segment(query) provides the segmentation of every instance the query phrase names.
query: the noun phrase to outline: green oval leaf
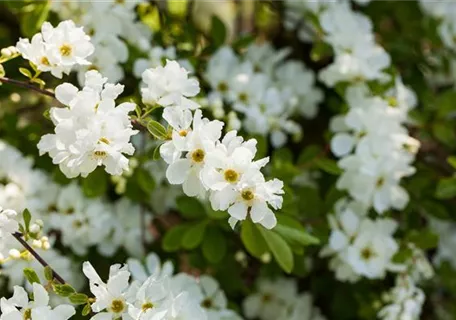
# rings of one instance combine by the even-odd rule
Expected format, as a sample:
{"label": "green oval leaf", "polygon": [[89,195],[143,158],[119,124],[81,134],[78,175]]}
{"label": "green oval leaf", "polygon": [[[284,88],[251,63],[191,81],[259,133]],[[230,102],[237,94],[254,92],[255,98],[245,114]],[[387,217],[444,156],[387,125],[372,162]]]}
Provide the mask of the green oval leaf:
{"label": "green oval leaf", "polygon": [[286,273],[290,273],[293,269],[294,264],[294,260],[293,253],[290,247],[284,239],[278,234],[271,230],[268,230],[262,227],[258,227],[264,239],[272,253],[276,261],[279,265]]}
{"label": "green oval leaf", "polygon": [[162,125],[158,122],[154,120],[150,120],[147,125],[147,128],[150,133],[156,138],[160,140],[165,140],[167,136],[167,131],[163,125]]}
{"label": "green oval leaf", "polygon": [[203,221],[201,222],[196,224],[188,228],[188,229],[185,233],[182,239],[182,247],[188,250],[191,250],[197,248],[202,242],[204,237],[207,224],[207,221]]}
{"label": "green oval leaf", "polygon": [[212,227],[207,229],[204,238],[202,246],[202,251],[205,258],[210,262],[214,264],[218,263],[222,260],[226,253],[227,249],[227,241],[221,230],[217,228]]}

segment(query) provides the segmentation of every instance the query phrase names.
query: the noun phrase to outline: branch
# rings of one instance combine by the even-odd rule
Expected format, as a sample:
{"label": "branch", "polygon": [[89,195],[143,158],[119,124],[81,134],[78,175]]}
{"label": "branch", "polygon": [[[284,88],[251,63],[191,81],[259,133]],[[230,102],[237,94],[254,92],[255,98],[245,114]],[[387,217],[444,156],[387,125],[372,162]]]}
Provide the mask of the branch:
{"label": "branch", "polygon": [[42,89],[26,82],[21,81],[7,78],[3,77],[0,77],[0,83],[6,83],[18,86],[23,88],[32,90],[44,95],[46,95],[55,99],[55,94],[52,92],[45,89]]}
{"label": "branch", "polygon": [[43,267],[50,267],[53,273],[53,277],[57,280],[62,284],[65,284],[66,282],[57,272],[52,269],[49,265],[32,247],[22,238],[22,234],[20,233],[14,233],[13,236],[14,237],[20,242],[22,246],[31,253]]}

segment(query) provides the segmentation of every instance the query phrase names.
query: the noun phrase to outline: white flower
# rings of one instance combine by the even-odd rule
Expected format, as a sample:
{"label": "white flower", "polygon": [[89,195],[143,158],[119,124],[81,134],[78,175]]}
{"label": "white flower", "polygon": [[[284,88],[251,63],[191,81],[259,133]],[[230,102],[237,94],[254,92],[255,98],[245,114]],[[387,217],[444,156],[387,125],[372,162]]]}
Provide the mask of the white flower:
{"label": "white flower", "polygon": [[9,209],[4,209],[0,206],[0,239],[8,236],[18,231],[19,227],[17,220],[16,221],[17,216],[17,212],[13,210]]}
{"label": "white flower", "polygon": [[131,258],[127,260],[128,267],[130,272],[133,279],[142,283],[142,282],[146,281],[148,277],[152,277],[155,279],[162,279],[166,277],[171,277],[174,271],[174,267],[171,261],[167,261],[161,265],[160,259],[157,254],[151,253],[146,256],[145,261],[145,267],[139,260]]}
{"label": "white flower", "polygon": [[200,172],[206,160],[206,156],[215,149],[215,144],[221,136],[221,131],[224,123],[216,120],[210,121],[207,119],[202,119],[202,115],[200,110],[196,110],[194,115],[193,124],[193,130],[188,133],[184,139],[174,139],[179,135],[173,135],[173,143],[178,150],[186,153],[185,157],[177,160],[170,165],[166,172],[166,177],[171,184],[183,184],[184,193],[190,196],[202,195],[205,193],[205,189],[200,179]]}
{"label": "white flower", "polygon": [[158,318],[167,311],[167,306],[170,292],[169,285],[169,280],[167,277],[160,279],[155,279],[152,275],[134,292],[135,299],[134,303],[129,304],[129,315],[134,319],[154,319]]}
{"label": "white flower", "polygon": [[88,71],[86,75],[85,87],[80,91],[75,87],[67,83],[61,85],[56,88],[56,98],[69,108],[51,108],[51,118],[56,126],[55,133],[43,136],[38,145],[41,154],[49,153],[54,163],[59,165],[63,173],[68,177],[75,177],[79,175],[85,177],[99,166],[104,165],[107,172],[113,175],[120,175],[123,171],[128,169],[128,160],[123,154],[132,155],[135,147],[129,142],[131,136],[137,133],[132,127],[128,113],[136,108],[133,103],[123,103],[116,107],[114,101],[123,90],[123,86],[110,84],[97,71]]}
{"label": "white flower", "polygon": [[31,42],[27,39],[20,39],[16,46],[25,59],[29,60],[41,71],[45,72],[49,71],[56,77],[61,78],[63,73],[68,74],[74,65],[85,65],[90,64],[86,59],[94,52],[94,47],[90,41],[90,37],[84,33],[83,29],[76,27],[72,20],[62,21],[55,29],[49,22],[43,23],[41,33],[34,35]]}
{"label": "white flower", "polygon": [[396,279],[396,284],[386,296],[388,304],[383,307],[377,314],[379,319],[386,320],[406,319],[411,320],[418,320],[420,317],[422,308],[425,298],[423,291],[420,288],[416,287],[412,280],[408,277],[399,275]]}
{"label": "white flower", "polygon": [[175,61],[168,60],[164,67],[160,66],[145,70],[142,75],[142,79],[146,86],[141,89],[142,98],[144,103],[153,105],[157,104],[165,107],[168,106],[178,106],[191,109],[195,109],[199,107],[199,105],[187,98],[196,96],[200,90],[198,81],[194,78],[188,78],[188,72]]}
{"label": "white flower", "polygon": [[92,310],[98,314],[91,318],[94,320],[117,319],[128,315],[127,296],[127,290],[129,286],[129,282],[130,274],[127,270],[126,266],[115,265],[111,266],[107,283],[103,282],[95,270],[89,262],[84,262],[83,267],[83,272],[90,282],[90,289],[97,300],[91,305]]}
{"label": "white flower", "polygon": [[237,184],[236,189],[224,195],[216,196],[211,197],[211,203],[213,208],[217,210],[225,210],[228,205],[228,212],[231,216],[230,223],[232,227],[240,220],[245,220],[248,214],[253,222],[261,224],[268,229],[272,229],[278,223],[274,213],[268,205],[275,209],[280,209],[282,206],[283,182],[277,179],[265,181],[263,175],[259,172],[251,177],[246,177]]}
{"label": "white flower", "polygon": [[280,278],[274,281],[267,279],[259,279],[257,286],[258,291],[248,296],[243,302],[243,309],[244,313],[248,319],[258,318],[262,320],[273,320],[280,319],[290,306],[292,306],[295,301],[297,294],[297,284],[293,279]]}
{"label": "white flower", "polygon": [[49,298],[48,294],[43,286],[37,283],[33,283],[33,301],[29,301],[28,294],[22,287],[16,286],[14,288],[14,295],[10,299],[2,298],[0,302],[2,314],[0,317],[1,320],[23,319],[46,320],[50,319],[61,320],[66,320],[70,318],[75,314],[74,306],[62,304],[53,309],[49,305]]}

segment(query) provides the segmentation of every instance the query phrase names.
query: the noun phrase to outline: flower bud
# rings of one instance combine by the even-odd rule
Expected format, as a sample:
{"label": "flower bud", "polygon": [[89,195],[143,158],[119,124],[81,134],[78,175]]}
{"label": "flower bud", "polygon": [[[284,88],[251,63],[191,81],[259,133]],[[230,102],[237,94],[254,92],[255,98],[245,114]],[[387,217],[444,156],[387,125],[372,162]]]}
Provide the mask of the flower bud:
{"label": "flower bud", "polygon": [[21,255],[21,252],[19,250],[15,249],[11,249],[10,251],[9,249],[9,256],[14,259],[19,259]]}
{"label": "flower bud", "polygon": [[41,227],[37,224],[35,223],[31,225],[29,230],[31,231],[29,232],[35,233],[35,234],[39,232],[41,229]]}

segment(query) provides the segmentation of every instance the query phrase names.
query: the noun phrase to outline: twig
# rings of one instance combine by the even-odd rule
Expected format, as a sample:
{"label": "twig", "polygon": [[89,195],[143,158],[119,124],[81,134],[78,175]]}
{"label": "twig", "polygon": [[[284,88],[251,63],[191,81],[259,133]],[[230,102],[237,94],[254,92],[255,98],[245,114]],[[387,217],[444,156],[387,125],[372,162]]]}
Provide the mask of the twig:
{"label": "twig", "polygon": [[22,238],[22,234],[20,233],[14,233],[13,236],[20,242],[22,246],[30,252],[37,260],[43,267],[50,267],[52,271],[53,275],[54,278],[62,284],[65,284],[66,282],[56,271],[52,269],[49,265],[32,247]]}
{"label": "twig", "polygon": [[7,78],[3,77],[0,77],[0,82],[2,83],[6,83],[15,85],[23,88],[32,90],[56,99],[55,94],[52,92],[45,89],[42,89],[26,82],[21,81]]}

